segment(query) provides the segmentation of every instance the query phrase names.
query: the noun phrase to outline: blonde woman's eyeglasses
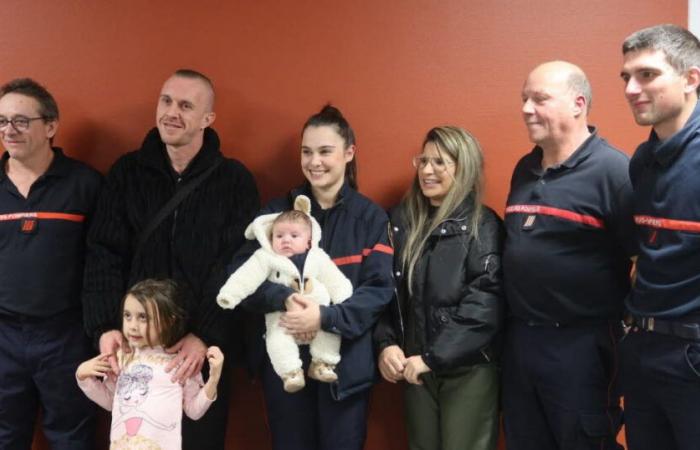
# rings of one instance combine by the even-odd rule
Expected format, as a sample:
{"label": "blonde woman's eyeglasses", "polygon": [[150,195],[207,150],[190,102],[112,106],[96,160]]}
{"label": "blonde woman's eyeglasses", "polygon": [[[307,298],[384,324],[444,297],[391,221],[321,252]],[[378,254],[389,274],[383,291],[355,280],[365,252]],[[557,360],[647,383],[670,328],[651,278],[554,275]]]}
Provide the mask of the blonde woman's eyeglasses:
{"label": "blonde woman's eyeglasses", "polygon": [[426,167],[430,163],[433,170],[437,173],[441,173],[447,170],[447,166],[454,165],[454,162],[441,157],[430,157],[422,155],[415,155],[412,160],[413,166],[417,169],[422,169]]}

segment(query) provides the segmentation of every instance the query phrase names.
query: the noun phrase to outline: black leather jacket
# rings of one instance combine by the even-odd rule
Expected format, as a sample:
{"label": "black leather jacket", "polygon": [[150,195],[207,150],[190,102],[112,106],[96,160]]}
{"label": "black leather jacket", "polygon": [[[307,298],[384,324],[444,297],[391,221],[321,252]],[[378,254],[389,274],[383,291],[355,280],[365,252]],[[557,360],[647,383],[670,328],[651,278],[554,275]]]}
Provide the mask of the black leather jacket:
{"label": "black leather jacket", "polygon": [[409,296],[407,282],[400,265],[400,257],[405,241],[405,224],[400,207],[393,211],[391,218],[391,229],[395,253],[394,273],[397,287],[396,295],[374,331],[375,346],[378,354],[388,345],[400,345],[407,356],[422,355],[426,364],[436,373],[452,372],[459,368],[493,361],[498,355],[496,342],[501,329],[504,307],[502,284],[501,256],[504,232],[501,220],[491,208],[484,207],[477,240],[471,239],[469,234],[471,207],[466,200],[459,209],[432,232],[414,271],[413,280],[413,294]]}

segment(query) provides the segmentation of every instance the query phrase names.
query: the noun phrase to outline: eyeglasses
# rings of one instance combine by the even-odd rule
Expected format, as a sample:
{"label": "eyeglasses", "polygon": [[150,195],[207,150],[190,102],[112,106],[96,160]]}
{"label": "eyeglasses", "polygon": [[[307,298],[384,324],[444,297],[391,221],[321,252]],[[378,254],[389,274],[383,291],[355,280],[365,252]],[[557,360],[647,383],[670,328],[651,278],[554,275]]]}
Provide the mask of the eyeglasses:
{"label": "eyeglasses", "polygon": [[430,163],[433,169],[437,173],[441,173],[447,170],[447,166],[454,165],[454,162],[445,159],[441,157],[430,157],[422,155],[415,155],[412,160],[413,166],[417,169],[422,169],[426,167]]}
{"label": "eyeglasses", "polygon": [[38,120],[42,120],[46,118],[43,116],[35,117],[31,118],[23,116],[16,116],[10,119],[4,117],[0,117],[0,130],[4,129],[10,124],[18,131],[26,131],[29,127],[31,121]]}

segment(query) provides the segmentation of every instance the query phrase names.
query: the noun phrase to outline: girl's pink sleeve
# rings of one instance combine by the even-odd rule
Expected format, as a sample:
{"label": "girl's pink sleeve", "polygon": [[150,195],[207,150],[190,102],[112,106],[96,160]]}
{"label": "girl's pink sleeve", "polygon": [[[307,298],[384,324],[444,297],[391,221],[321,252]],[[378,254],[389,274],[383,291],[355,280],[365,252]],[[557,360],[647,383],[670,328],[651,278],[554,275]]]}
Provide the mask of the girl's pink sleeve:
{"label": "girl's pink sleeve", "polygon": [[88,377],[84,380],[80,380],[76,378],[79,387],[86,395],[90,399],[106,410],[111,411],[113,403],[115,388],[115,382],[108,378],[104,381],[99,380],[95,377]]}
{"label": "girl's pink sleeve", "polygon": [[195,376],[188,379],[183,389],[183,409],[188,418],[196,421],[204,415],[216,398],[212,400],[208,399],[203,388],[204,384],[201,374]]}

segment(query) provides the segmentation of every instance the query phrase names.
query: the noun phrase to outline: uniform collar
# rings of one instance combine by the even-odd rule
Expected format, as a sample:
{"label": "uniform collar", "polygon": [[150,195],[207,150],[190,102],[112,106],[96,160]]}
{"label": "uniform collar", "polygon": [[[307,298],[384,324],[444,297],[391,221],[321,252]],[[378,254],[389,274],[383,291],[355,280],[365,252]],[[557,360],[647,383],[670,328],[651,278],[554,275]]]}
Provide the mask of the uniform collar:
{"label": "uniform collar", "polygon": [[668,166],[674,161],[692,139],[696,137],[696,133],[700,128],[700,100],[685,125],[677,132],[670,137],[665,141],[660,141],[656,132],[652,129],[649,139],[645,144],[657,162],[662,166]]}
{"label": "uniform collar", "polygon": [[[591,154],[594,147],[593,142],[598,139],[596,127],[588,126],[588,128],[590,135],[566,160],[559,164],[548,168],[548,170],[558,171],[565,169],[573,169],[588,158]],[[531,152],[530,166],[529,170],[539,176],[543,173],[542,164],[543,151],[541,147],[537,146]]]}
{"label": "uniform collar", "polygon": [[[157,127],[153,127],[147,134],[138,153],[137,159],[144,165],[151,167],[165,173],[173,173],[174,171],[170,162],[165,146],[160,137]],[[181,175],[182,178],[190,178],[206,170],[215,161],[223,156],[220,150],[220,142],[217,133],[209,127],[204,130],[203,143],[201,148],[190,162]]]}
{"label": "uniform collar", "polygon": [[[312,194],[311,186],[308,181],[290,192],[290,200],[292,205],[296,196],[303,194],[310,198],[312,212],[323,210]],[[344,204],[354,190],[348,184],[347,180],[345,180],[338,194],[335,204],[329,209],[333,209]]]}
{"label": "uniform collar", "polygon": [[[64,154],[62,149],[58,147],[52,147],[54,157],[45,173],[39,177],[63,177],[68,175],[70,171],[68,158]],[[0,160],[0,181],[4,181],[7,177],[5,168],[10,156],[6,150]]]}

